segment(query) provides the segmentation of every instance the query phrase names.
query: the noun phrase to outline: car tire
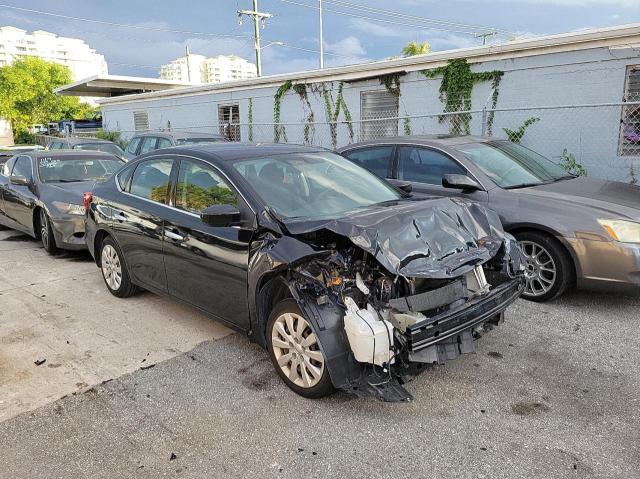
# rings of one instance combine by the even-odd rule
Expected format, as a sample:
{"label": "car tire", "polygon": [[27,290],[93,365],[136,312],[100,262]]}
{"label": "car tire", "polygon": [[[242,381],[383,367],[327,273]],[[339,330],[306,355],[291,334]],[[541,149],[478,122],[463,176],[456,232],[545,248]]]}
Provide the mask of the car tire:
{"label": "car tire", "polygon": [[110,292],[115,296],[121,298],[127,298],[137,293],[140,289],[131,282],[124,256],[116,243],[111,237],[107,237],[102,242],[100,249],[100,267],[105,284]]}
{"label": "car tire", "polygon": [[312,399],[316,399],[330,395],[335,391],[326,366],[326,360],[311,326],[294,299],[285,299],[277,304],[271,312],[266,329],[266,341],[269,354],[276,371],[288,387],[301,396]]}
{"label": "car tire", "polygon": [[50,218],[44,209],[39,209],[39,224],[38,222],[39,229],[39,235],[42,243],[45,250],[48,254],[53,255],[59,253],[59,249],[57,246]]}
{"label": "car tire", "polygon": [[563,294],[572,285],[575,275],[572,260],[562,245],[558,240],[547,234],[531,231],[514,234],[526,258],[526,268],[525,272],[526,286],[522,298],[536,302],[545,302],[553,299]]}

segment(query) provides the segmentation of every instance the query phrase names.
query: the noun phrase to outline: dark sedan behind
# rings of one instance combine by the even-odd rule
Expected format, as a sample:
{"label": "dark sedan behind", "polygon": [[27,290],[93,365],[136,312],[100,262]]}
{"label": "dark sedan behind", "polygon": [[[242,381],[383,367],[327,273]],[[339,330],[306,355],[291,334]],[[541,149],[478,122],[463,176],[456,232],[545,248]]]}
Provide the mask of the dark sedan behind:
{"label": "dark sedan behind", "polygon": [[105,153],[90,151],[39,151],[18,154],[5,163],[0,170],[0,224],[41,239],[46,250],[53,254],[59,249],[85,249],[83,193],[91,189],[94,182],[108,177],[124,163],[116,156]]}

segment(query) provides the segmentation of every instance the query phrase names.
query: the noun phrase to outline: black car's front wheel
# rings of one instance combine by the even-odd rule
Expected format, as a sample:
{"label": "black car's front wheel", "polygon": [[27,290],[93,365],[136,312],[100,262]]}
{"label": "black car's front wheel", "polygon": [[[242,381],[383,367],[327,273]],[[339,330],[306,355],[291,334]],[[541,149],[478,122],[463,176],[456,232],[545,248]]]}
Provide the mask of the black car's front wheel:
{"label": "black car's front wheel", "polygon": [[59,252],[59,250],[56,244],[52,226],[51,221],[49,217],[44,209],[40,209],[39,218],[39,227],[40,229],[39,234],[44,248],[47,253],[53,255]]}
{"label": "black car's front wheel", "polygon": [[318,340],[311,326],[293,299],[286,299],[277,304],[271,313],[267,326],[267,346],[272,361],[279,375],[288,387],[301,396],[314,399],[330,395],[334,390],[327,369],[324,355],[320,349]]}
{"label": "black car's front wheel", "polygon": [[121,251],[115,241],[111,238],[107,236],[102,243],[100,253],[100,266],[104,281],[110,292],[117,297],[124,298],[131,296],[137,292],[138,288],[131,282],[125,261]]}
{"label": "black car's front wheel", "polygon": [[526,286],[522,296],[526,299],[538,302],[544,302],[552,299],[564,293],[570,285],[573,278],[573,273],[571,259],[557,239],[545,234],[531,231],[520,233],[515,235],[519,245],[525,256],[526,264],[525,274]]}

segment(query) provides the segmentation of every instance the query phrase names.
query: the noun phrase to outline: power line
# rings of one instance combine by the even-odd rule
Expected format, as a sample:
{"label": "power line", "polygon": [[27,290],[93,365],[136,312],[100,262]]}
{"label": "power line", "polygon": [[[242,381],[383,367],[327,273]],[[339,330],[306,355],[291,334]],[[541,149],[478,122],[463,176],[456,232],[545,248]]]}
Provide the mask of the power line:
{"label": "power line", "polygon": [[174,33],[198,36],[204,36],[222,38],[247,38],[249,35],[231,34],[221,34],[202,32],[187,31],[157,27],[153,27],[141,25],[125,24],[92,19],[83,18],[31,9],[4,4],[0,4],[0,7],[42,15],[71,20],[118,27],[135,29],[148,31]]}
{"label": "power line", "polygon": [[328,3],[345,8],[356,9],[393,17],[417,20],[423,22],[432,23],[457,27],[474,28],[478,30],[502,32],[509,35],[511,32],[493,27],[481,25],[447,21],[412,15],[405,14],[388,10],[381,9],[353,3],[342,0],[324,0]]}
{"label": "power line", "polygon": [[[401,26],[406,26],[414,28],[423,28],[427,29],[472,35],[476,34],[481,29],[473,26],[457,28],[452,27],[448,28],[441,26],[415,22],[409,23],[374,17],[362,14],[357,14],[349,12],[330,9],[325,7],[323,11],[345,16],[363,19]],[[308,8],[318,10],[318,7],[311,5],[290,0],[278,0],[282,2]],[[423,22],[430,22],[429,18],[420,21]]]}

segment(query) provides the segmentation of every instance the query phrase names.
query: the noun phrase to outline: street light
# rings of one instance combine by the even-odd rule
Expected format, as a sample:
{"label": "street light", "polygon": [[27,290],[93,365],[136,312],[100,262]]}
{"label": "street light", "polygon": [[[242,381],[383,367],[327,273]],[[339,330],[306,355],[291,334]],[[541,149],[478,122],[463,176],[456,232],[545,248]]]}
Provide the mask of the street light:
{"label": "street light", "polygon": [[260,47],[260,50],[262,50],[275,45],[284,46],[284,43],[280,41],[274,41],[276,42],[271,42],[265,45]]}

